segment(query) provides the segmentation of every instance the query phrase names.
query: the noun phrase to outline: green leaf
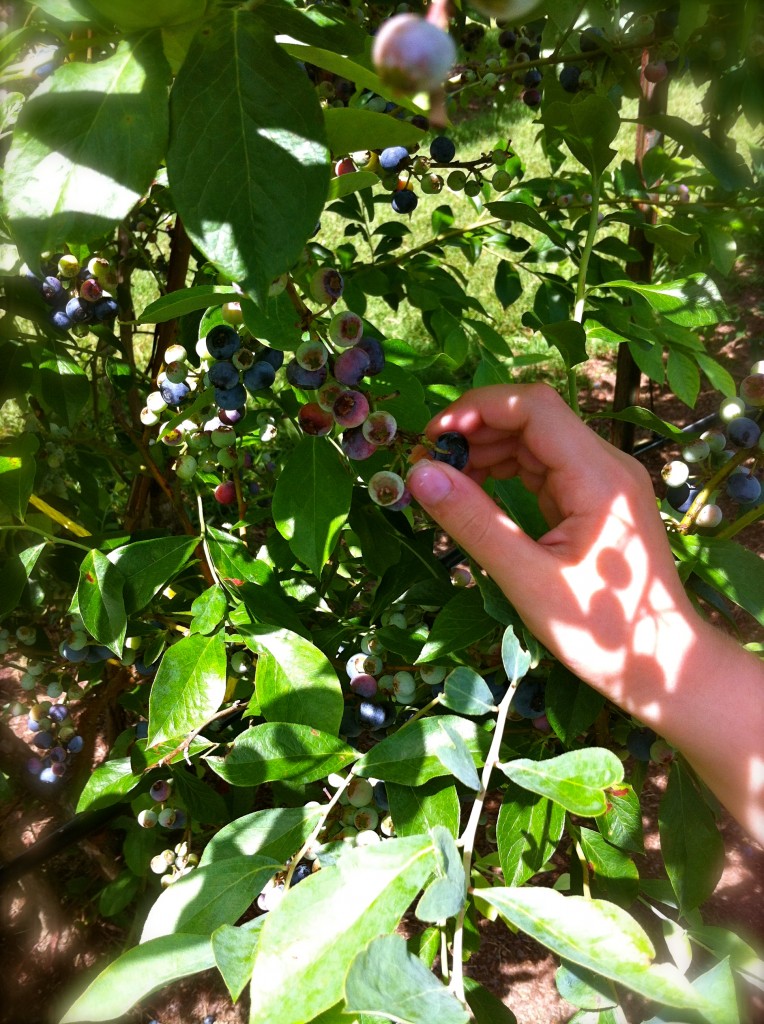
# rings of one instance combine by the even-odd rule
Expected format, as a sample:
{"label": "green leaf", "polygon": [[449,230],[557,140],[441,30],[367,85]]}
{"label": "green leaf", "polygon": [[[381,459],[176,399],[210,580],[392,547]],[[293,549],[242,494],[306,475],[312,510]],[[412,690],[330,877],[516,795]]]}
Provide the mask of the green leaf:
{"label": "green leaf", "polygon": [[245,856],[228,858],[201,866],[177,879],[160,894],[149,911],[141,935],[141,943],[176,933],[210,935],[222,924],[233,924],[253,902],[265,884],[281,867],[280,862],[261,856]]}
{"label": "green leaf", "polygon": [[211,940],[215,963],[235,1004],[251,976],[255,952],[259,941],[259,933],[265,917],[255,918],[256,930],[247,930],[223,924],[212,933]]}
{"label": "green leaf", "polygon": [[190,624],[190,632],[207,635],[223,621],[227,612],[228,604],[225,591],[222,586],[216,584],[201,593],[191,604],[191,611],[194,616]]}
{"label": "green leaf", "polygon": [[751,183],[751,174],[741,154],[729,149],[723,149],[714,144],[703,132],[700,128],[691,125],[682,117],[665,114],[657,114],[641,118],[642,123],[648,127],[671,137],[696,156],[711,174],[715,176],[725,190],[730,191],[748,187]]}
{"label": "green leaf", "polygon": [[504,260],[498,262],[494,284],[494,289],[497,299],[505,310],[516,301],[522,293],[522,285],[519,274],[510,263]]}
{"label": "green leaf", "polygon": [[480,889],[480,898],[496,908],[508,923],[529,935],[561,957],[625,986],[650,999],[673,1006],[696,1007],[701,1002],[686,979],[670,964],[653,965],[655,952],[648,936],[637,922],[625,911],[610,902],[577,896],[565,896],[554,889],[530,886]]}
{"label": "green leaf", "polygon": [[[169,183],[177,209],[192,240],[211,261],[258,299],[263,299],[272,280],[295,264],[321,213],[328,186],[329,170],[323,116],[316,93],[302,70],[277,46],[269,30],[252,11],[222,10],[196,35],[172,88],[170,108],[173,128],[167,158]],[[214,145],[199,126],[214,125]]]}
{"label": "green leaf", "polygon": [[607,790],[608,807],[605,813],[597,817],[596,822],[598,828],[604,837],[609,842],[623,849],[636,853],[644,853],[642,814],[638,795],[630,784],[623,782]]}
{"label": "green leaf", "polygon": [[565,811],[561,805],[545,797],[534,794],[511,782],[504,793],[496,825],[496,833],[499,857],[505,884],[519,886],[541,870],[555,851],[563,833],[565,821]]}
{"label": "green leaf", "polygon": [[435,716],[413,721],[378,743],[361,758],[355,767],[355,773],[405,785],[416,786],[433,778],[449,774],[452,770],[441,761],[439,754],[444,747],[454,747],[454,741],[441,725],[445,723],[451,732],[460,736],[465,743],[471,757],[483,758],[490,744],[490,735],[470,720],[452,716]]}
{"label": "green leaf", "polygon": [[416,908],[416,917],[420,920],[430,922],[439,922],[456,915],[464,905],[466,896],[466,879],[461,855],[451,832],[443,826],[435,826],[430,833],[433,841],[436,858],[435,878],[428,884]]}
{"label": "green leaf", "polygon": [[667,376],[669,385],[679,399],[692,408],[694,407],[700,387],[700,376],[697,362],[684,352],[671,346],[668,352],[667,368]]}
{"label": "green leaf", "polygon": [[498,498],[511,518],[533,539],[537,539],[548,531],[549,527],[539,509],[537,496],[527,489],[518,476],[507,480],[497,481],[494,487],[494,496]]}
{"label": "green leaf", "polygon": [[392,816],[397,835],[403,836],[424,834],[436,826],[446,827],[455,838],[459,833],[460,806],[456,786],[449,778],[436,778],[417,786],[411,786],[390,782],[386,782],[386,790]]}
{"label": "green leaf", "polygon": [[302,637],[287,630],[275,630],[254,627],[241,630],[245,641],[250,648],[259,654],[266,652],[274,658],[276,663],[275,671],[257,677],[257,695],[263,717],[272,722],[287,722],[312,726],[325,732],[336,735],[341,721],[344,705],[342,690],[334,668],[321,650]]}
{"label": "green leaf", "polygon": [[25,433],[0,447],[0,503],[5,506],[10,514],[23,521],[30,496],[33,490],[36,467],[35,456],[40,443],[32,433]]}
{"label": "green leaf", "polygon": [[462,714],[480,716],[490,713],[495,709],[495,701],[489,688],[481,676],[472,669],[466,666],[459,666],[446,676],[444,691],[441,698],[441,703],[452,710]]}
{"label": "green leaf", "polygon": [[288,541],[295,556],[319,576],[336,543],[349,511],[352,493],[352,479],[345,464],[332,444],[325,438],[304,437],[291,452],[279,475],[274,493],[272,509],[274,522],[281,535]]}
{"label": "green leaf", "polygon": [[636,898],[639,891],[639,875],[635,864],[627,854],[606,842],[598,832],[582,827],[580,831],[580,842],[589,867],[592,894],[598,898],[607,899],[627,909]]}
{"label": "green leaf", "polygon": [[126,33],[136,32],[151,28],[162,28],[198,19],[204,14],[207,0],[162,0],[158,3],[154,0],[132,0],[127,6],[120,0],[88,0],[98,12]]}
{"label": "green leaf", "polygon": [[690,232],[682,231],[673,225],[665,224],[652,225],[646,224],[643,229],[645,236],[652,244],[661,246],[672,261],[679,262],[693,253],[695,248],[695,244],[700,235],[696,232]]}
{"label": "green leaf", "polygon": [[135,1004],[152,993],[177,980],[213,967],[215,963],[209,938],[201,935],[174,934],[162,937],[133,948],[124,953],[103,970],[74,1003],[61,1020],[61,1024],[110,1021],[120,1017]]}
{"label": "green leaf", "polygon": [[408,952],[405,939],[398,935],[387,935],[374,939],[355,958],[345,980],[346,1012],[367,1013],[376,1017],[393,1018],[401,1024],[432,1024],[436,1020],[442,1024],[468,1024],[470,1018],[464,1008],[433,973],[414,955]]}
{"label": "green leaf", "polygon": [[135,542],[121,546],[108,553],[106,557],[119,571],[124,580],[124,596],[126,611],[131,614],[144,608],[189,561],[199,542],[198,538],[180,537],[165,537]]}
{"label": "green leaf", "polygon": [[350,172],[331,179],[329,185],[327,200],[333,200],[368,188],[372,188],[379,183],[379,176],[369,171]]}
{"label": "green leaf", "polygon": [[692,571],[705,582],[754,616],[760,624],[764,626],[764,589],[760,584],[761,560],[757,553],[730,539],[695,536],[681,536],[671,533],[670,538],[672,546],[681,556],[683,560],[693,560]]}
{"label": "green leaf", "polygon": [[435,755],[445,768],[467,787],[477,791],[480,787],[480,780],[477,774],[471,753],[461,735],[441,716],[438,721],[440,729],[444,735],[441,741],[435,744],[433,748]]}
{"label": "green leaf", "polygon": [[558,969],[555,975],[555,983],[560,996],[572,1005],[582,1009],[596,1011],[617,1006],[618,1000],[611,981],[600,976],[577,964],[563,963]]}
{"label": "green leaf", "polygon": [[200,861],[200,866],[219,860],[244,855],[251,856],[256,854],[274,859],[283,863],[299,849],[313,830],[321,814],[321,807],[300,806],[292,808],[271,808],[251,813],[229,823],[216,833],[205,848]]}
{"label": "green leaf", "polygon": [[548,223],[537,211],[534,207],[519,201],[502,200],[485,204],[485,208],[493,215],[500,218],[509,224],[521,223],[531,227],[549,237],[558,246],[565,248],[565,239],[552,224]]}
{"label": "green leaf", "polygon": [[507,627],[502,637],[501,652],[503,665],[510,683],[514,684],[524,677],[531,666],[531,654],[522,648],[512,626]]}
{"label": "green leaf", "polygon": [[682,912],[686,913],[701,905],[714,891],[724,867],[724,845],[710,808],[703,798],[690,774],[680,761],[676,760],[671,765],[667,786],[659,807],[659,828],[664,864]]}
{"label": "green leaf", "polygon": [[567,368],[569,369],[587,360],[588,356],[586,348],[586,333],[584,328],[579,322],[568,320],[558,322],[542,324],[537,328],[548,343],[558,349]]}
{"label": "green leaf", "polygon": [[517,759],[500,766],[502,771],[513,781],[524,788],[549,797],[572,813],[584,816],[595,816],[603,813],[607,810],[606,788],[623,779],[623,764],[613,752],[604,748],[588,748],[569,752],[545,760]]}
{"label": "green leaf", "polygon": [[472,978],[464,977],[464,983],[466,1000],[474,1017],[476,1024],[517,1024],[517,1020],[513,1012],[502,1001]]}
{"label": "green leaf", "polygon": [[74,61],[63,64],[33,92],[20,114],[5,168],[5,203],[14,234],[24,256],[32,265],[41,252],[57,249],[63,239],[82,241],[101,237],[126,216],[148,188],[165,153],[168,130],[167,93],[170,72],[163,54],[159,32],[120,41],[114,55],[94,62]]}
{"label": "green leaf", "polygon": [[97,766],[90,775],[78,800],[76,808],[76,814],[89,810],[93,811],[118,802],[140,784],[141,778],[133,773],[130,756],[108,760]]}
{"label": "green leaf", "polygon": [[554,101],[546,107],[541,118],[544,124],[565,142],[574,157],[597,178],[617,154],[610,144],[615,138],[620,128],[620,118],[614,105],[605,96],[591,95],[570,102]]}
{"label": "green leaf", "polygon": [[480,592],[475,588],[468,588],[457,593],[436,616],[429,634],[428,639],[419,657],[419,662],[429,662],[437,660],[446,654],[461,650],[482,639],[496,629],[496,621],[486,613]]}
{"label": "green leaf", "polygon": [[191,769],[184,760],[172,773],[175,790],[190,818],[201,824],[219,824],[229,819],[230,813],[222,795],[212,788],[209,782],[197,776],[195,769]]}
{"label": "green leaf", "polygon": [[686,432],[662,420],[649,410],[641,407],[629,407],[618,412],[594,413],[588,418],[605,418],[632,423],[661,436],[669,438],[674,441],[683,445],[688,443],[699,436],[690,432]]}
{"label": "green leaf", "polygon": [[211,526],[207,526],[207,539],[211,557],[216,570],[223,583],[237,587],[244,580],[260,585],[266,584],[271,576],[271,570],[265,562],[253,558],[245,544],[237,537]]}
{"label": "green leaf", "polygon": [[84,558],[81,566],[76,594],[78,610],[86,628],[98,643],[109,648],[120,659],[126,633],[127,619],[123,594],[124,578],[117,568],[98,549],[93,549]]}
{"label": "green leaf", "polygon": [[245,299],[240,302],[245,325],[255,337],[265,342],[272,347],[282,350],[295,349],[300,343],[302,330],[300,316],[287,292],[283,291],[278,296],[270,296],[265,304],[259,305],[251,299]]}
{"label": "green leaf", "polygon": [[90,396],[90,383],[84,371],[67,350],[62,343],[50,338],[46,343],[38,363],[41,381],[41,397],[45,405],[50,409],[68,426],[73,427]]}
{"label": "green leaf", "polygon": [[178,289],[160,297],[147,305],[138,318],[138,323],[160,323],[175,319],[191,312],[206,309],[215,304],[221,305],[230,301],[239,301],[241,294],[227,285],[197,285],[189,288]]}
{"label": "green leaf", "polygon": [[149,721],[148,744],[153,747],[163,741],[182,740],[192,731],[202,726],[219,708],[224,698],[226,685],[226,653],[222,633],[213,636],[189,635],[168,648],[163,657],[151,689],[149,704]]}
{"label": "green leaf", "polygon": [[266,916],[256,954],[251,984],[252,1004],[249,1024],[301,1024],[337,1003],[342,996],[345,976],[359,949],[378,936],[392,931],[436,864],[431,838],[421,836],[393,839],[378,845],[354,849],[291,889],[285,895],[277,909]]}
{"label": "green leaf", "polygon": [[548,676],[545,691],[545,713],[555,733],[568,747],[593,724],[605,703],[604,697],[557,661],[553,666]]}
{"label": "green leaf", "polygon": [[382,149],[392,146],[405,146],[418,145],[424,137],[424,132],[409,122],[392,118],[388,115],[363,109],[349,107],[335,108],[329,107],[324,110],[324,118],[328,145],[333,155],[340,156],[356,151]]}
{"label": "green leaf", "polygon": [[623,280],[607,281],[607,287],[632,291],[642,296],[654,310],[671,322],[683,326],[693,328],[711,325],[728,318],[721,295],[715,283],[709,276],[702,273],[697,273],[680,280],[653,285]]}
{"label": "green leaf", "polygon": [[232,750],[224,757],[207,757],[208,764],[222,778],[235,786],[253,786],[269,781],[290,779],[302,783],[314,781],[345,767],[358,758],[358,752],[335,737],[308,726],[276,722],[258,725],[241,734],[236,740]]}

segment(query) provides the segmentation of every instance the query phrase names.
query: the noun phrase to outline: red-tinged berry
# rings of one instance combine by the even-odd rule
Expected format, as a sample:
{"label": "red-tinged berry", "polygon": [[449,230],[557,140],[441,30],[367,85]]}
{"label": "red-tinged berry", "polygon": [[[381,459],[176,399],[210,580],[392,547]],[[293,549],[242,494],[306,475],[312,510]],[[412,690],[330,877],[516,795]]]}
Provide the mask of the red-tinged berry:
{"label": "red-tinged berry", "polygon": [[236,503],[236,490],[233,481],[225,481],[217,486],[214,490],[213,495],[215,499],[219,504],[227,506]]}
{"label": "red-tinged berry", "polygon": [[349,390],[339,395],[335,401],[332,412],[333,417],[337,424],[346,428],[358,427],[365,421],[369,414],[369,405],[367,397],[361,392]]}
{"label": "red-tinged berry", "polygon": [[[326,366],[322,366],[315,370],[307,370],[300,366],[296,359],[292,359],[286,366],[286,377],[289,384],[302,390],[316,390],[322,386],[326,381],[327,377],[327,370]],[[255,366],[261,365],[258,362]]]}
{"label": "red-tinged berry", "polygon": [[81,283],[79,291],[81,298],[88,302],[95,303],[103,297],[103,288],[99,282],[93,278],[89,278]]}
{"label": "red-tinged berry", "polygon": [[397,502],[402,498],[405,491],[405,483],[399,475],[391,471],[383,470],[374,474],[368,482],[368,491],[373,501],[382,506],[389,506]]}
{"label": "red-tinged berry", "polygon": [[298,420],[300,428],[307,434],[313,436],[322,436],[331,432],[335,422],[332,413],[325,410],[315,401],[302,406],[298,413]]}
{"label": "red-tinged berry", "polygon": [[368,354],[358,346],[353,346],[340,353],[334,361],[333,374],[337,381],[351,387],[357,385],[366,374],[371,364],[371,360]]}
{"label": "red-tinged berry", "polygon": [[335,163],[334,172],[336,176],[340,176],[351,173],[354,173],[357,169],[353,160],[349,157],[344,157]]}
{"label": "red-tinged berry", "polygon": [[760,408],[764,407],[764,372],[760,372],[751,374],[742,381],[739,388],[739,394],[748,406],[755,408]]}
{"label": "red-tinged berry", "polygon": [[399,91],[415,93],[422,91],[431,92],[441,87],[456,58],[456,47],[453,40],[446,32],[417,15],[407,13],[394,16],[382,24],[374,40],[372,56],[378,74],[386,84]]}
{"label": "red-tinged berry", "polygon": [[645,78],[648,82],[656,84],[662,82],[668,76],[668,69],[665,61],[654,61],[646,64],[643,73]]}
{"label": "red-tinged berry", "polygon": [[385,354],[381,342],[376,338],[369,336],[364,336],[358,343],[356,347],[366,353],[369,358],[369,365],[366,370],[364,375],[368,377],[373,376],[381,372],[385,365]]}
{"label": "red-tinged berry", "polygon": [[378,686],[377,680],[372,676],[364,672],[353,677],[350,682],[350,687],[352,691],[362,697],[367,698],[373,697],[377,694]]}
{"label": "red-tinged berry", "polygon": [[310,293],[314,300],[320,303],[333,304],[341,297],[344,286],[343,278],[336,270],[329,268],[321,268],[313,275],[310,285]]}
{"label": "red-tinged berry", "polygon": [[328,412],[332,412],[336,399],[348,389],[345,386],[334,380],[330,379],[318,389],[316,397],[319,406],[324,410]]}

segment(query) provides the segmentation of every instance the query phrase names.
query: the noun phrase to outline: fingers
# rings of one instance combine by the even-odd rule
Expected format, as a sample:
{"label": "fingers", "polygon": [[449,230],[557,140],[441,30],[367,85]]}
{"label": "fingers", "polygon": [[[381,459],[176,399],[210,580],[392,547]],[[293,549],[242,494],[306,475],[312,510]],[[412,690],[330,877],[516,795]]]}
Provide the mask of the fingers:
{"label": "fingers", "polygon": [[407,486],[420,505],[436,520],[458,545],[489,571],[495,580],[510,597],[522,579],[530,574],[538,581],[551,555],[527,536],[507,517],[473,479],[445,464],[423,459],[412,468],[407,477]]}

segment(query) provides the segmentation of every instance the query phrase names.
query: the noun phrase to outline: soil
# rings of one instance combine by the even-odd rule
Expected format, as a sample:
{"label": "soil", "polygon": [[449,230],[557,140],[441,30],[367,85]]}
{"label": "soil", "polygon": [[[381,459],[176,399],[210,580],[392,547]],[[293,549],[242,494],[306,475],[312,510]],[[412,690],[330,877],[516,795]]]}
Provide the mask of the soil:
{"label": "soil", "polygon": [[[97,894],[101,886],[115,877],[118,851],[107,828],[57,855],[0,892],[0,960],[4,965],[4,991],[0,999],[0,1024],[54,1024],[80,976],[111,960],[125,947],[126,933],[97,914]],[[544,948],[523,934],[513,934],[500,922],[480,922],[480,948],[470,959],[465,970],[512,1008],[520,1024],[565,1024],[576,1010],[559,997],[553,981],[557,964]],[[704,922],[729,928],[759,949],[764,945],[764,850],[752,842],[728,816],[722,815],[720,826],[726,849],[725,869],[716,891],[703,908]],[[217,971],[207,971],[154,996],[125,1016],[125,1023],[200,1024],[212,1015],[219,1024],[245,1024],[248,1018],[247,994],[233,1007]],[[760,284],[764,267],[750,260],[738,268],[729,300],[739,312],[738,320],[720,326],[707,337],[708,348],[740,381],[755,360],[764,358],[764,319]],[[0,809],[0,863],[6,863],[70,816],[58,803],[42,804],[18,799]],[[635,860],[641,877],[655,877],[660,873],[657,809],[665,779],[663,769],[654,765],[645,785],[644,818],[647,851]],[[690,410],[666,389],[651,388],[646,389],[642,402],[663,419],[681,426],[717,410],[718,393],[709,387],[702,391],[695,408]],[[581,391],[583,411],[594,412],[607,407],[612,398],[614,375],[610,364],[586,364],[588,386]],[[764,1019],[764,993],[752,988],[740,991],[743,1024],[756,1024]],[[644,461],[658,483],[662,464],[679,453],[671,444],[653,449]],[[764,548],[764,531],[751,529],[739,537],[748,547],[761,553]],[[633,1001],[626,1007],[628,1021],[642,1021],[653,1012]],[[12,674],[0,671],[2,700],[11,698]],[[8,730],[0,736],[0,754],[20,740]],[[752,631],[746,616],[746,639],[762,639],[761,632]],[[656,919],[648,914],[642,923],[654,933]],[[15,720],[20,737],[24,728]]]}

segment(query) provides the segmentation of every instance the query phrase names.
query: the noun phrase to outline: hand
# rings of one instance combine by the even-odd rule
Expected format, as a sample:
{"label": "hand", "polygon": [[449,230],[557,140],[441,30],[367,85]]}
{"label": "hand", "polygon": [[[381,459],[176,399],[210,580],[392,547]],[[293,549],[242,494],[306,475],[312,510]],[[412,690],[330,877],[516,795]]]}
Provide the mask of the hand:
{"label": "hand", "polygon": [[[702,621],[690,604],[678,575],[648,473],[632,458],[617,450],[583,424],[551,387],[535,384],[485,387],[468,392],[429,423],[426,434],[433,440],[450,429],[464,434],[470,442],[470,458],[464,473],[425,458],[414,464],[406,484],[420,504],[497,583],[539,640],[575,673],[680,749],[719,798],[754,836],[764,840],[764,771],[759,742],[764,729],[764,671],[760,663],[731,639]],[[490,477],[500,480],[516,476],[535,494],[550,529],[536,541],[525,535],[480,486]]]}

